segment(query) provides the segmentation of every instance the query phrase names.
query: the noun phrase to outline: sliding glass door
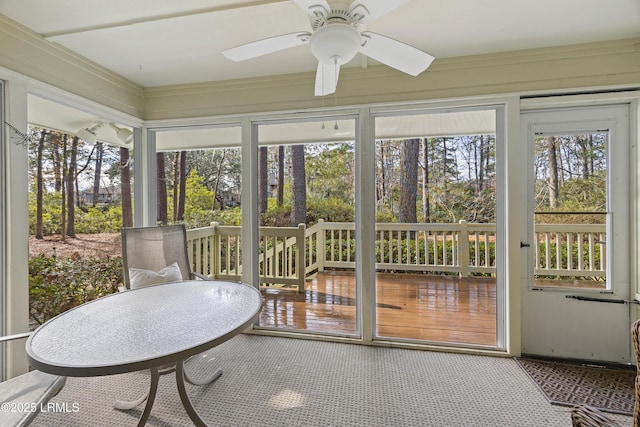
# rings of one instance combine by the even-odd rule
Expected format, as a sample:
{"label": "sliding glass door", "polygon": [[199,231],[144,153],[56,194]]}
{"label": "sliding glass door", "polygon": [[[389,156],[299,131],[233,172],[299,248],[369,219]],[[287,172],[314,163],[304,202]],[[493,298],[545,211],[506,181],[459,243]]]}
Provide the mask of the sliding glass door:
{"label": "sliding glass door", "polygon": [[308,333],[352,336],[357,334],[357,315],[358,296],[355,278],[356,259],[355,220],[355,195],[354,144],[355,118],[345,117],[303,119],[262,122],[258,124],[258,211],[259,223],[258,266],[261,291],[265,300],[259,324],[262,328],[299,331]]}
{"label": "sliding glass door", "polygon": [[496,108],[478,110],[381,115],[375,118],[376,221],[375,236],[376,277],[375,296],[375,336],[379,339],[440,343],[468,346],[498,347],[500,297],[502,291],[500,265],[497,199],[498,195]]}

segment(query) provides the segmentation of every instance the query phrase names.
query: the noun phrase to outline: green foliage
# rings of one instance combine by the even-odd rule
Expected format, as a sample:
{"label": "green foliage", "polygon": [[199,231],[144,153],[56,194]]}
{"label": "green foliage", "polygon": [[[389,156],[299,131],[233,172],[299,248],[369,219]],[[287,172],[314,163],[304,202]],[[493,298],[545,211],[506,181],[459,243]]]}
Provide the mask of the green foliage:
{"label": "green foliage", "polygon": [[[106,206],[102,207],[88,207],[76,208],[75,213],[75,229],[76,233],[86,234],[108,232],[118,232],[122,226],[122,210],[120,206]],[[61,194],[58,192],[46,192],[43,196],[43,235],[60,234],[62,229],[61,224],[61,217],[62,213],[61,202]],[[36,235],[36,220],[37,202],[35,193],[29,193],[29,231],[31,235]]]}
{"label": "green foliage", "polygon": [[237,226],[241,225],[242,218],[240,207],[221,210],[190,210],[188,216],[186,213],[184,222],[188,229],[204,227],[209,226],[213,222],[217,222],[221,225]]}
{"label": "green foliage", "polygon": [[337,197],[332,197],[325,199],[313,199],[307,200],[307,224],[316,224],[320,218],[328,222],[353,222],[355,219],[355,209],[354,204]]}
{"label": "green foliage", "polygon": [[[589,212],[603,212],[603,214],[578,214],[580,213],[558,215],[541,213],[537,214],[535,219],[537,223],[554,224],[554,223],[569,224],[604,224],[606,220],[606,183],[605,171],[598,171],[595,175],[585,178],[574,179],[564,182],[560,186],[559,198],[557,201],[557,208],[553,209],[549,209],[547,197],[539,197],[538,204],[538,211],[550,210],[556,212]],[[540,181],[536,183],[538,194],[544,194],[542,189],[546,184]]]}
{"label": "green foliage", "polygon": [[190,217],[197,211],[209,211],[212,209],[214,196],[214,192],[208,189],[204,184],[204,179],[193,169],[188,176],[185,185],[185,193],[186,197],[185,208],[185,218]]}
{"label": "green foliage", "polygon": [[307,178],[307,199],[339,199],[348,204],[354,197],[354,170],[354,147],[352,143],[339,143],[337,144],[328,144],[306,145],[307,150],[313,154],[307,157],[305,161],[305,170]]}
{"label": "green foliage", "polygon": [[118,286],[123,280],[122,261],[121,257],[114,257],[83,259],[68,258],[60,259],[55,256],[49,257],[41,254],[29,260],[29,287],[30,315],[33,320],[40,324],[61,313],[85,302],[116,292]]}
{"label": "green foliage", "polygon": [[597,171],[594,175],[587,178],[568,180],[561,184],[561,205],[567,210],[606,211],[606,171]]}
{"label": "green foliage", "polygon": [[[321,219],[330,222],[353,222],[355,219],[355,208],[353,203],[349,203],[337,197],[331,197],[327,198],[307,198],[307,218],[306,222],[308,226],[316,223]],[[286,227],[291,226],[290,222],[291,208],[290,202],[279,207],[273,197],[268,200],[267,212],[263,216],[262,221],[262,225],[267,226],[279,226]]]}
{"label": "green foliage", "polygon": [[85,210],[76,211],[76,224],[75,229],[76,233],[88,234],[108,232],[119,232],[122,226],[122,210],[121,206],[109,206],[107,207],[92,207]]}
{"label": "green foliage", "polygon": [[[208,226],[213,222],[217,222],[222,225],[230,225],[237,226],[241,224],[241,209],[238,207],[219,210],[212,210],[214,196],[214,192],[206,187],[204,180],[194,168],[189,174],[185,186],[185,194],[186,198],[185,205],[184,222],[188,228],[196,228]],[[170,208],[173,203],[169,203]]]}
{"label": "green foliage", "polygon": [[290,222],[291,214],[291,201],[289,196],[288,201],[286,197],[283,205],[277,205],[277,200],[273,198],[268,199],[267,210],[262,216],[261,225],[265,226],[280,227],[286,227],[291,226]]}
{"label": "green foliage", "polygon": [[397,218],[394,214],[388,207],[385,206],[379,209],[376,213],[376,222],[383,223],[392,223],[397,222]]}
{"label": "green foliage", "polygon": [[[46,235],[60,233],[61,227],[61,194],[58,192],[46,192],[43,196],[43,233]],[[29,230],[30,234],[35,235],[36,233],[36,217],[37,207],[36,192],[29,192],[29,219],[30,217]]]}

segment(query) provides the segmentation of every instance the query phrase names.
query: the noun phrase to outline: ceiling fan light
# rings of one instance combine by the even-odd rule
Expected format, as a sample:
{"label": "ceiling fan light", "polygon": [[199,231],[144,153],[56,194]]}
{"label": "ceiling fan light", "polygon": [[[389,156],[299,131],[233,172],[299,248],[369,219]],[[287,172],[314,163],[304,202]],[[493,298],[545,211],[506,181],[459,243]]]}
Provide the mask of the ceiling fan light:
{"label": "ceiling fan light", "polygon": [[361,39],[359,31],[350,25],[341,23],[333,23],[325,26],[316,31],[312,36],[310,42],[312,52],[318,61],[325,64],[331,63],[341,65],[350,62],[358,52],[361,46]]}

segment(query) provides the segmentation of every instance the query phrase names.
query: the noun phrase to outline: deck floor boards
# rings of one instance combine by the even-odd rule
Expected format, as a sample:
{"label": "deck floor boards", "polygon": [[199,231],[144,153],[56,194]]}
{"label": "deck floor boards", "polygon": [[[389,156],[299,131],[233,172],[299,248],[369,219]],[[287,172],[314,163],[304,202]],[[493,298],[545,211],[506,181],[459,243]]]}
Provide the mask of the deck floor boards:
{"label": "deck floor boards", "polygon": [[[376,336],[448,343],[496,346],[496,278],[462,278],[450,276],[378,273],[376,280],[377,305],[376,310]],[[356,335],[356,289],[355,276],[348,272],[325,272],[308,281],[304,292],[297,293],[291,290],[273,289],[263,289],[264,302],[260,320],[261,327],[343,335]]]}

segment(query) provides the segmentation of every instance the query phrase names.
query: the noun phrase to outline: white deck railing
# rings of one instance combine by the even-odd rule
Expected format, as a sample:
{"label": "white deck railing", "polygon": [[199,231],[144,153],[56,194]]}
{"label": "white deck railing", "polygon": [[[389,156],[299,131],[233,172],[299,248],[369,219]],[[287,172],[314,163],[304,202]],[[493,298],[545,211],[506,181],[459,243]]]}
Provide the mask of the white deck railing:
{"label": "white deck railing", "polygon": [[[241,226],[222,226],[213,222],[211,226],[187,230],[188,251],[192,264],[192,270],[212,278],[237,281],[241,279],[242,272],[241,241]],[[304,224],[297,227],[260,227],[259,236],[259,272],[261,284],[277,284],[298,286],[298,290],[303,290],[305,281],[304,268],[297,267],[304,265],[305,231]]]}
{"label": "white deck railing", "polygon": [[[462,277],[477,274],[493,275],[496,271],[495,256],[496,224],[461,223],[376,223],[376,269],[380,271],[455,273]],[[355,269],[355,223],[320,222],[306,229],[303,223],[297,227],[259,227],[259,270],[261,283],[292,285],[303,291],[305,278],[316,272],[328,269]],[[547,277],[604,277],[606,268],[604,247],[605,225],[550,225],[540,224],[535,226],[535,275]],[[239,281],[242,273],[241,252],[241,226],[222,226],[213,222],[209,227],[188,230],[188,247],[194,270],[213,278]]]}
{"label": "white deck railing", "polygon": [[550,276],[557,276],[571,278],[596,277],[606,277],[606,252],[605,248],[606,232],[606,226],[602,224],[593,225],[587,224],[537,224],[535,228],[535,239],[534,243],[535,253],[535,275]]}

